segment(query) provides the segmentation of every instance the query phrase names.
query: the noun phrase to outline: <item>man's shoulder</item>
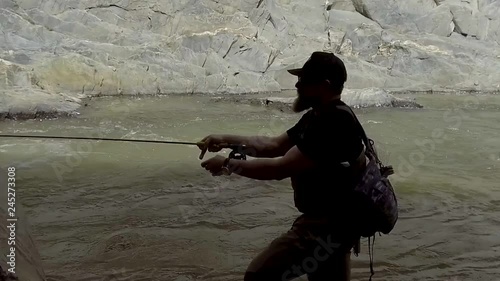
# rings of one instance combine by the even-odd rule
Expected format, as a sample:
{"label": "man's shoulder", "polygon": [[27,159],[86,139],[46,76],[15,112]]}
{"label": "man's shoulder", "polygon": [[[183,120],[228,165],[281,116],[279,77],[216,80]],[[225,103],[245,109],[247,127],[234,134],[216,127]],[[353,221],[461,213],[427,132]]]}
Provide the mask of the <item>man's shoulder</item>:
{"label": "man's shoulder", "polygon": [[299,121],[303,122],[311,120],[314,116],[314,110],[312,109],[307,110],[305,113],[302,114],[302,115],[299,120]]}
{"label": "man's shoulder", "polygon": [[347,120],[349,120],[354,119],[353,112],[350,106],[349,106],[342,101],[339,100],[330,104],[329,105],[324,115],[326,119],[332,119],[336,121]]}
{"label": "man's shoulder", "polygon": [[351,107],[341,100],[336,100],[332,102],[329,105],[328,109],[333,112],[344,112],[347,110],[351,110]]}
{"label": "man's shoulder", "polygon": [[340,122],[340,123],[354,119],[353,113],[351,107],[342,101],[338,100],[337,101],[330,103],[324,108],[321,110],[317,111],[311,108],[301,116],[299,123],[321,123],[325,122],[330,123],[335,123]]}

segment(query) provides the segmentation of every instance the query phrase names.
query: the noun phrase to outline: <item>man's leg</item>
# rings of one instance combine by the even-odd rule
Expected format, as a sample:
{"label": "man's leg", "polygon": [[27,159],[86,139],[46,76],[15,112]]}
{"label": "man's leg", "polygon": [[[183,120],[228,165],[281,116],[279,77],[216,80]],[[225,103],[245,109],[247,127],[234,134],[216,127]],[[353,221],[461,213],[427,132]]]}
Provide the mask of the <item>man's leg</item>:
{"label": "man's leg", "polygon": [[291,230],[277,238],[250,263],[245,274],[244,281],[284,281],[291,280],[305,274],[305,273],[301,265],[307,254],[308,250],[301,237],[300,237],[293,228]]}
{"label": "man's leg", "polygon": [[350,281],[351,269],[350,259],[351,251],[342,254],[338,253],[334,254],[325,261],[319,264],[318,269],[314,272],[308,274],[308,281]]}
{"label": "man's leg", "polygon": [[295,224],[297,232],[303,237],[307,238],[305,243],[308,250],[305,258],[302,262],[302,267],[306,273],[309,281],[349,281],[351,272],[350,261],[351,250],[358,240],[356,236],[342,230],[342,226],[338,225],[333,228],[333,225],[326,224],[319,219],[305,217]]}

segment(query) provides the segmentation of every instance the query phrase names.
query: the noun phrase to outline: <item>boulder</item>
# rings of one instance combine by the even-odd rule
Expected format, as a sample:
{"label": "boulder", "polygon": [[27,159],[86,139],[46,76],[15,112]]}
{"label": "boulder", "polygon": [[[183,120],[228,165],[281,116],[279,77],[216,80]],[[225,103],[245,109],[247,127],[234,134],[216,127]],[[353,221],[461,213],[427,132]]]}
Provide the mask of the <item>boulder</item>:
{"label": "boulder", "polygon": [[0,120],[5,118],[10,119],[22,119],[45,118],[55,118],[61,116],[71,116],[77,114],[77,110],[80,106],[81,100],[61,93],[57,94],[52,93],[41,90],[30,88],[16,87],[12,87],[7,89],[0,89]]}

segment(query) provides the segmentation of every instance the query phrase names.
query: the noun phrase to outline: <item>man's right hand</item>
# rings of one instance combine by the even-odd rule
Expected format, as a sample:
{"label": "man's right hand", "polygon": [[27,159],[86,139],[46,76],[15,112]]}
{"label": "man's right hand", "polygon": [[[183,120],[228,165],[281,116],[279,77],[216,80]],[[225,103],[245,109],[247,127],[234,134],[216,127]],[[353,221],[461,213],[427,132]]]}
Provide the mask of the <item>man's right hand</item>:
{"label": "man's right hand", "polygon": [[199,157],[199,159],[203,159],[204,156],[207,150],[210,152],[217,152],[224,148],[228,147],[228,143],[224,141],[223,136],[221,135],[217,135],[213,134],[205,137],[201,141],[197,143],[197,145],[200,149],[202,151]]}

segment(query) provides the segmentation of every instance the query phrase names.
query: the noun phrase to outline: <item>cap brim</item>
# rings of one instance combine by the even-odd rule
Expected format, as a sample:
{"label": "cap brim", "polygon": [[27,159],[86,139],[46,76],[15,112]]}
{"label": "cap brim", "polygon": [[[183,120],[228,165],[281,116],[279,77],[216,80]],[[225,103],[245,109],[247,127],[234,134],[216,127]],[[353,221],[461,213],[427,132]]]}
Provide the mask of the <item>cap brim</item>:
{"label": "cap brim", "polygon": [[302,68],[298,68],[296,69],[292,69],[288,70],[289,73],[296,76],[301,76],[303,72]]}

